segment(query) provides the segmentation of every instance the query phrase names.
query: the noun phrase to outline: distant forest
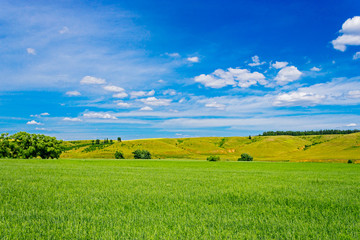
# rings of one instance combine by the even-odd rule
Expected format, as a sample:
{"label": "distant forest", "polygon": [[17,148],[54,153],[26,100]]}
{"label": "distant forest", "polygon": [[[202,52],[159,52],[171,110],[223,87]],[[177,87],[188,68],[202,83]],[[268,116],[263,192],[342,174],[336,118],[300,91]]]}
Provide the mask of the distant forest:
{"label": "distant forest", "polygon": [[339,134],[348,134],[360,132],[360,130],[354,129],[356,130],[330,130],[306,131],[269,131],[265,132],[260,136],[268,136],[287,135],[295,136],[314,135],[320,135]]}

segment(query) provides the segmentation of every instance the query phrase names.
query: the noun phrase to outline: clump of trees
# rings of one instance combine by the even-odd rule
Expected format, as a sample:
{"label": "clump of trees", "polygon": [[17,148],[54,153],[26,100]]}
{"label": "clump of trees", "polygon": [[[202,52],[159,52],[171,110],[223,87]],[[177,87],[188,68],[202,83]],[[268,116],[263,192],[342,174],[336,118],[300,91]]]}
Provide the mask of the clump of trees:
{"label": "clump of trees", "polygon": [[207,161],[220,161],[220,156],[209,156],[208,158],[207,156]]}
{"label": "clump of trees", "polygon": [[118,159],[124,159],[124,156],[122,152],[120,151],[116,151],[115,154],[115,158]]}
{"label": "clump of trees", "polygon": [[360,132],[360,130],[354,129],[356,130],[333,130],[329,129],[330,130],[307,131],[268,131],[263,133],[262,136],[268,136],[287,135],[295,136],[314,135],[321,135],[340,134],[348,134]]}
{"label": "clump of trees", "polygon": [[65,149],[61,140],[58,140],[54,137],[47,136],[40,134],[31,134],[24,132],[18,132],[18,133],[11,135],[4,133],[0,135],[0,158],[22,158],[26,159],[40,157],[44,159],[50,159],[59,158],[61,154]]}
{"label": "clump of trees", "polygon": [[136,159],[151,159],[151,155],[149,151],[147,150],[140,150],[138,149],[133,152],[135,160]]}
{"label": "clump of trees", "polygon": [[241,158],[238,158],[238,161],[253,161],[253,157],[250,155],[246,153],[242,153],[241,156]]}

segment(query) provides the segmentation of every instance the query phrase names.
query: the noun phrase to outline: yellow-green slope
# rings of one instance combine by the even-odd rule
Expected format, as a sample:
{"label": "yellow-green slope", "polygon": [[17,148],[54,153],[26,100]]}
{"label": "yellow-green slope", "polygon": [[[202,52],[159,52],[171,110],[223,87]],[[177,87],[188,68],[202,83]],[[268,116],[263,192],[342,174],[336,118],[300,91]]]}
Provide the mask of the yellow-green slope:
{"label": "yellow-green slope", "polygon": [[74,147],[62,154],[61,158],[114,158],[115,151],[123,151],[125,158],[133,158],[132,152],[137,149],[145,149],[151,152],[153,158],[192,159],[205,159],[211,155],[219,155],[222,160],[236,160],[240,157],[241,153],[248,153],[253,156],[255,160],[278,161],[346,161],[349,159],[360,160],[360,132],[355,134],[341,135],[303,136],[298,137],[292,136],[257,136],[250,139],[247,137],[204,137],[200,138],[162,139],[155,139],[133,140],[120,142],[116,142],[101,149],[97,149],[87,152],[83,151],[92,143],[88,141],[66,142],[68,146]]}

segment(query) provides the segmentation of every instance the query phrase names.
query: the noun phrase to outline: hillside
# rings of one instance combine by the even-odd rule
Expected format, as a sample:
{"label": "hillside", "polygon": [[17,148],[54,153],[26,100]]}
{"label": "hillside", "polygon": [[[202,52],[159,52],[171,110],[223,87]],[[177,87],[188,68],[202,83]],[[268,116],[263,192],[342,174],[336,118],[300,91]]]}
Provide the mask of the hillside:
{"label": "hillside", "polygon": [[115,151],[123,151],[125,158],[133,158],[132,152],[137,149],[145,149],[150,151],[153,158],[170,159],[205,159],[210,155],[219,155],[222,160],[236,160],[240,157],[241,153],[248,153],[253,156],[255,160],[270,161],[335,161],[360,160],[360,133],[343,135],[324,135],[302,136],[256,136],[251,139],[247,137],[214,137],[186,138],[172,139],[168,138],[160,139],[154,139],[132,140],[120,142],[115,142],[112,144],[91,147],[91,140],[77,141],[71,141],[65,142],[68,150],[61,155],[62,158],[114,158]]}

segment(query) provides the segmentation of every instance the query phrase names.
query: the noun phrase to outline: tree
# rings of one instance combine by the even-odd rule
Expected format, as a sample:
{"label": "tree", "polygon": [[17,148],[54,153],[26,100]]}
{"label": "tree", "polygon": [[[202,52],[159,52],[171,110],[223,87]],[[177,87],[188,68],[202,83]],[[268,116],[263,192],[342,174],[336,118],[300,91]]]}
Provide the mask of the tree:
{"label": "tree", "polygon": [[238,158],[238,161],[253,161],[253,157],[246,153],[242,153],[241,156],[241,158]]}
{"label": "tree", "polygon": [[118,136],[117,141],[120,142],[122,141],[120,136],[119,138]]}
{"label": "tree", "polygon": [[115,154],[115,158],[118,159],[124,159],[123,153],[120,151],[116,151]]}
{"label": "tree", "polygon": [[138,149],[133,152],[135,160],[136,159],[151,159],[151,155],[149,151],[145,150],[140,150]]}
{"label": "tree", "polygon": [[95,144],[98,144],[96,145],[100,144],[100,139],[96,139]]}
{"label": "tree", "polygon": [[19,132],[8,137],[8,134],[1,134],[0,139],[0,157],[13,158],[25,158],[25,159],[38,157],[45,158],[59,158],[61,154],[65,149],[62,142],[53,137],[37,134],[31,134],[24,132]]}
{"label": "tree", "polygon": [[207,156],[207,161],[220,161],[220,157],[218,156],[209,156],[208,158]]}
{"label": "tree", "polygon": [[250,134],[249,137],[250,141],[252,138]]}

